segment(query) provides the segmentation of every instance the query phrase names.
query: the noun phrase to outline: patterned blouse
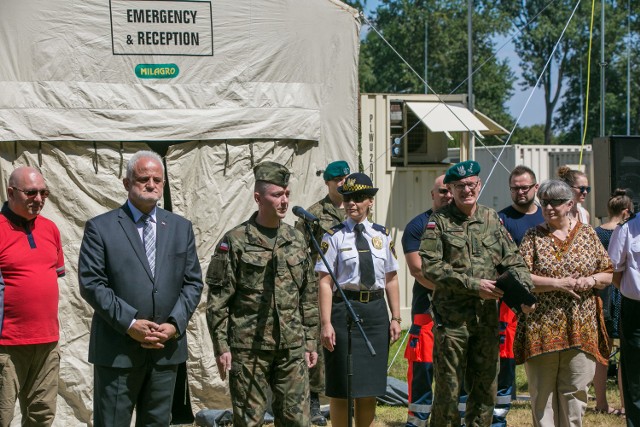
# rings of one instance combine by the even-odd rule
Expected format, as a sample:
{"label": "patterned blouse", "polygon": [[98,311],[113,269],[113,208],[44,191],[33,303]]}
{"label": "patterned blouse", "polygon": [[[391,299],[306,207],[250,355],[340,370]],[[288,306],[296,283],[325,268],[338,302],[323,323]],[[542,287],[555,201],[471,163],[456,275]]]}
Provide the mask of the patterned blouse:
{"label": "patterned blouse", "polygon": [[[593,356],[600,363],[606,364],[609,357],[610,350],[603,317],[602,303],[595,288],[579,293],[580,299],[575,299],[566,292],[560,291],[537,293],[538,302],[534,311],[526,316],[521,314],[518,323],[514,348],[516,363],[520,364],[532,357],[542,354],[575,348]],[[576,271],[580,277],[588,277],[600,272],[612,272],[612,265],[607,252],[591,226],[577,223],[565,240],[560,240],[544,227],[540,226],[529,229],[525,235],[520,246],[520,251],[531,273],[540,276],[556,278],[568,277]]]}

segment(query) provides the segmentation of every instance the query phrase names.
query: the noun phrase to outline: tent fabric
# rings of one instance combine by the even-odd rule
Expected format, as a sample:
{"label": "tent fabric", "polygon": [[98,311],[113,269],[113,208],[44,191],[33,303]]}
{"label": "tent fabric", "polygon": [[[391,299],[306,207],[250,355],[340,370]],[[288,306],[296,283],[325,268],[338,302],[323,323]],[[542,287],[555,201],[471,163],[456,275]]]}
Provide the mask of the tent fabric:
{"label": "tent fabric", "polygon": [[[329,162],[343,158],[357,170],[357,69],[360,24],[355,10],[335,0],[229,0],[195,2],[199,12],[209,7],[213,56],[201,55],[204,50],[185,48],[185,55],[162,55],[162,47],[151,46],[151,55],[117,55],[113,52],[128,46],[112,42],[111,6],[179,10],[194,2],[117,0],[13,0],[0,2],[0,199],[6,199],[6,184],[11,171],[22,164],[40,168],[51,191],[42,214],[55,222],[61,230],[67,275],[60,281],[61,364],[59,397],[55,426],[92,425],[93,367],[87,362],[91,309],[78,294],[77,259],[86,220],[123,204],[127,195],[122,183],[127,160],[138,150],[153,148],[164,154],[170,200],[160,202],[193,222],[199,259],[205,272],[214,247],[225,231],[248,218],[254,210],[252,166],[267,159],[286,164],[292,170],[290,206],[309,206],[327,193],[320,173]],[[206,289],[188,328],[189,356],[187,367],[192,410],[229,407],[228,386],[217,373],[205,317]],[[180,75],[171,79],[140,79],[134,72],[139,64],[176,64]],[[292,225],[296,218],[289,214],[285,221]],[[11,426],[20,425],[19,414]]]}
{"label": "tent fabric", "polygon": [[488,131],[489,129],[472,113],[467,109],[461,106],[439,102],[406,102],[407,105],[425,125],[432,132]]}
{"label": "tent fabric", "polygon": [[[95,0],[72,2],[65,0],[8,0],[0,4],[0,141],[23,140],[192,140],[264,138],[275,139],[334,140],[345,133],[356,132],[357,97],[352,96],[356,81],[348,76],[357,62],[359,24],[355,10],[335,1],[296,0],[280,1],[221,0],[214,2]],[[141,24],[131,25],[118,32],[118,24],[126,20],[126,15],[116,13],[122,8],[163,10],[171,7],[185,9],[210,9],[210,15],[201,14],[210,30],[199,32],[202,46],[207,44],[212,55],[206,56],[186,45],[177,54],[175,46],[141,46],[157,55],[115,54],[126,36],[148,29]],[[169,79],[146,79],[136,76],[135,69],[142,64],[175,64],[180,72]],[[153,24],[156,31],[176,29],[167,24]],[[179,30],[193,30],[184,24]]]}

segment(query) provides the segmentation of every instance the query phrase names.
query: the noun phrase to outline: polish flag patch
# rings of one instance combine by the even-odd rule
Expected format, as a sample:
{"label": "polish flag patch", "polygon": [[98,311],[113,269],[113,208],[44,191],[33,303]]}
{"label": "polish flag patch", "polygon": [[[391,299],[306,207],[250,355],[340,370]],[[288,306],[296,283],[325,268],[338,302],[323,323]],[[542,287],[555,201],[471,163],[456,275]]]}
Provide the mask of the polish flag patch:
{"label": "polish flag patch", "polygon": [[219,250],[222,252],[227,252],[229,251],[229,247],[227,243],[225,242],[221,242],[219,246]]}
{"label": "polish flag patch", "polygon": [[432,230],[436,228],[436,223],[434,222],[428,222],[426,229],[431,230]]}

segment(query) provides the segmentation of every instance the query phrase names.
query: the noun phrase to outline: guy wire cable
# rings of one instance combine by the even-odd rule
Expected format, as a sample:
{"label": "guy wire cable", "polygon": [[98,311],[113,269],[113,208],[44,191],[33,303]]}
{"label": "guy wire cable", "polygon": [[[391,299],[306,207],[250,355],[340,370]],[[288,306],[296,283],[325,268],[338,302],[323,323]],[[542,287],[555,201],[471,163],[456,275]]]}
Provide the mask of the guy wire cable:
{"label": "guy wire cable", "polygon": [[590,81],[591,59],[592,45],[593,35],[593,30],[595,7],[595,0],[592,0],[591,23],[590,21],[589,38],[588,58],[587,75],[587,81],[585,101],[585,122],[584,126],[579,159],[579,166],[583,165],[582,164],[584,147],[586,138],[588,121],[589,101]]}
{"label": "guy wire cable", "polygon": [[[574,7],[572,12],[551,53],[537,80],[535,86],[531,90],[529,96],[514,125],[498,156],[500,158],[509,142],[513,133],[532,97],[534,93],[535,89],[537,89],[544,74],[544,73],[549,66],[560,43],[580,4],[581,0],[579,0]],[[488,182],[497,164],[494,164],[490,171],[486,181]],[[479,195],[479,198],[482,193],[484,188],[481,188]]]}

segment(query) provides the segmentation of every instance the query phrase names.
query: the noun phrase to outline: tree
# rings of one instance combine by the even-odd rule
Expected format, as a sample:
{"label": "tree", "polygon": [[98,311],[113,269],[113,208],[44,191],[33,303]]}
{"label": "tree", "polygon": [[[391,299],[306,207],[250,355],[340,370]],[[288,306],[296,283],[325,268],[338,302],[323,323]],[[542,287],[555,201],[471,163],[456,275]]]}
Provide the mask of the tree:
{"label": "tree", "polygon": [[[640,100],[637,95],[640,91],[640,22],[637,10],[631,10],[631,38],[627,37],[627,11],[626,2],[605,2],[605,61],[607,65],[604,70],[606,79],[605,98],[605,124],[604,129],[606,135],[624,135],[627,131],[627,113],[626,109],[627,89],[627,48],[630,48],[631,78],[631,91],[634,95],[631,99],[631,127],[630,134],[640,134]],[[560,137],[561,143],[577,144],[582,142],[584,108],[583,103],[586,98],[588,51],[588,35],[586,30],[580,39],[579,54],[576,60],[567,67],[567,90],[555,124],[563,133]],[[600,111],[601,99],[600,78],[602,70],[600,66],[600,26],[594,26],[589,95],[589,107],[587,124],[586,143],[590,143],[592,138],[600,135]]]}
{"label": "tree", "polygon": [[[582,6],[578,7],[574,18],[561,38],[562,33],[576,4],[575,0],[559,0],[552,2],[545,0],[498,0],[496,4],[510,19],[514,27],[522,31],[520,35],[514,39],[515,50],[519,57],[525,87],[535,87],[541,72],[542,76],[541,82],[544,94],[545,112],[544,144],[550,144],[553,136],[553,114],[563,91],[563,84],[568,64],[574,61],[578,53],[576,49],[583,27],[580,23],[584,21],[585,14]],[[552,61],[549,66],[544,67],[550,57]]]}
{"label": "tree", "polygon": [[[424,71],[424,55],[425,27],[428,27],[428,84],[437,94],[467,93],[467,0],[382,0],[372,19],[374,26],[405,59],[415,71],[422,75]],[[475,106],[504,125],[514,121],[503,106],[512,92],[514,76],[507,62],[498,60],[493,56],[495,51],[492,37],[500,27],[500,11],[490,6],[490,1],[476,0],[473,23],[473,62],[476,72],[473,79]],[[424,93],[424,83],[391,49],[373,29],[367,35],[361,44],[360,65],[360,84],[362,92]]]}

